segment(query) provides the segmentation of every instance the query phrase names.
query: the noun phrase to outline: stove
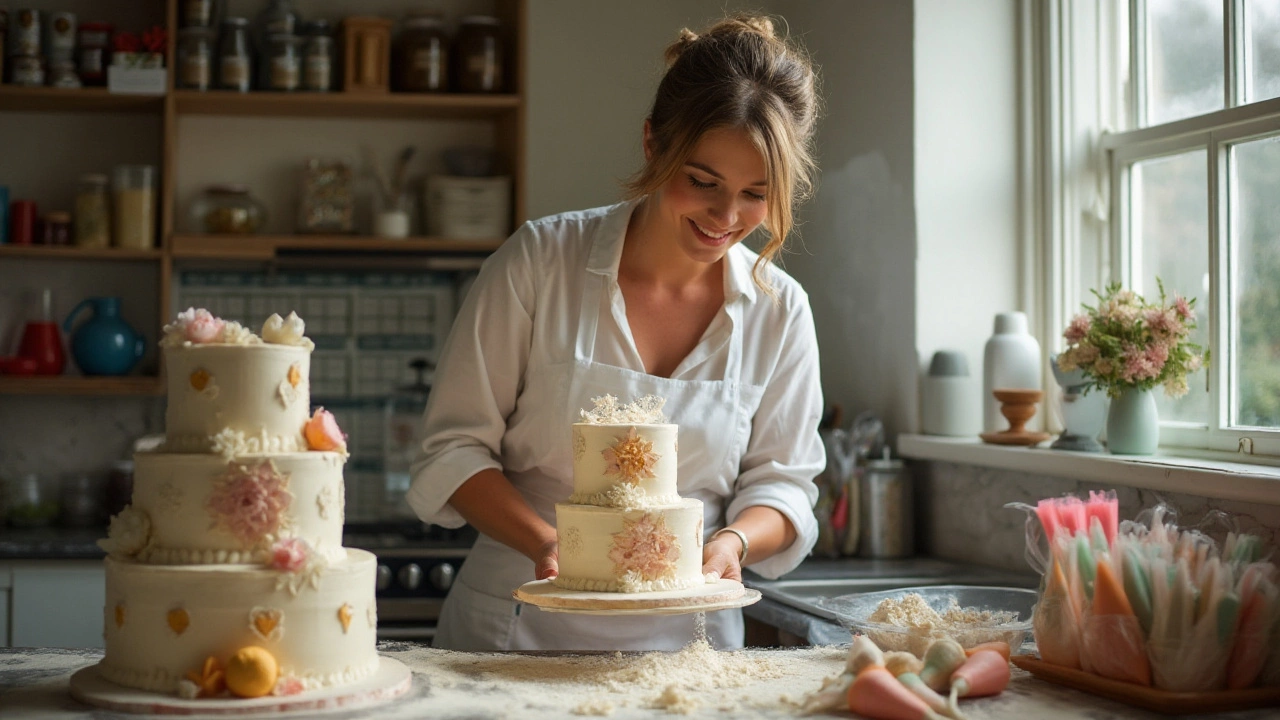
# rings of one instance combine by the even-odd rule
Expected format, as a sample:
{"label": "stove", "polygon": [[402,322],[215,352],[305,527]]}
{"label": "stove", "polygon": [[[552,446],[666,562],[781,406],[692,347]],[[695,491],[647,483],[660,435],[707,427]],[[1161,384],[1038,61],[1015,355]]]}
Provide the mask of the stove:
{"label": "stove", "polygon": [[454,530],[413,522],[409,523],[348,523],[344,528],[344,546],[372,552],[378,559],[376,593],[379,639],[417,640],[428,641],[434,638],[443,601],[478,534],[469,526]]}

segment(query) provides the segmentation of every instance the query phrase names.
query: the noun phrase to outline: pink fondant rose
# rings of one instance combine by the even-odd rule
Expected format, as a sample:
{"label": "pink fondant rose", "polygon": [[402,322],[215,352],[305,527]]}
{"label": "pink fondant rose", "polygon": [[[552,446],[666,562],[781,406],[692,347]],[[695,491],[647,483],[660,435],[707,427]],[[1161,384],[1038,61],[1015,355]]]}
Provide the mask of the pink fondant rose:
{"label": "pink fondant rose", "polygon": [[295,573],[304,569],[310,558],[311,549],[307,542],[300,538],[292,537],[279,540],[271,547],[272,557],[272,566],[276,569],[286,572]]}
{"label": "pink fondant rose", "polygon": [[199,344],[215,342],[220,338],[224,328],[224,321],[211,314],[208,310],[198,309],[193,311],[190,318],[185,322],[185,336],[188,341],[195,344]]}
{"label": "pink fondant rose", "polygon": [[292,676],[281,676],[278,680],[272,692],[274,696],[289,696],[301,693],[304,689],[303,683],[299,678]]}
{"label": "pink fondant rose", "polygon": [[333,415],[322,408],[317,408],[313,416],[305,425],[304,433],[310,449],[320,451],[346,451],[346,437],[340,429]]}

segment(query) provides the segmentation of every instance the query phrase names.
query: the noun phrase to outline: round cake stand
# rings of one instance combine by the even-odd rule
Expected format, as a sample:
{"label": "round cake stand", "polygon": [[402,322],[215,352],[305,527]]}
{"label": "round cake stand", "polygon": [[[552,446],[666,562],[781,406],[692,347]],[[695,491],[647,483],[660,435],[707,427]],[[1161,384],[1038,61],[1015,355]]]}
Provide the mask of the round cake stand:
{"label": "round cake stand", "polygon": [[738,581],[723,579],[716,582],[681,590],[641,593],[624,593],[569,590],[555,586],[550,579],[525,583],[512,594],[516,600],[536,606],[543,611],[599,615],[676,615],[734,608],[750,605],[760,600],[761,592],[746,588]]}
{"label": "round cake stand", "polygon": [[287,696],[267,696],[259,698],[216,698],[188,699],[125,687],[102,679],[97,664],[78,670],[70,679],[70,695],[80,702],[119,712],[150,715],[216,715],[244,717],[277,715],[283,713],[313,713],[365,707],[386,702],[407,692],[411,685],[411,672],[402,662],[385,656],[380,658],[379,667],[373,674],[358,682]]}

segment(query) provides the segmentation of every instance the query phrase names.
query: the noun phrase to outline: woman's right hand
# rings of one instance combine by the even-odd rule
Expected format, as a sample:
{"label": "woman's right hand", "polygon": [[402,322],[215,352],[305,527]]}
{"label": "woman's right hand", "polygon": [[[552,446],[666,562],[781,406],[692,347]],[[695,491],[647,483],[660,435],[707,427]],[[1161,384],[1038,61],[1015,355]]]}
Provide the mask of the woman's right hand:
{"label": "woman's right hand", "polygon": [[552,578],[558,576],[558,541],[550,541],[541,546],[538,552],[538,556],[535,560],[535,580],[541,580]]}

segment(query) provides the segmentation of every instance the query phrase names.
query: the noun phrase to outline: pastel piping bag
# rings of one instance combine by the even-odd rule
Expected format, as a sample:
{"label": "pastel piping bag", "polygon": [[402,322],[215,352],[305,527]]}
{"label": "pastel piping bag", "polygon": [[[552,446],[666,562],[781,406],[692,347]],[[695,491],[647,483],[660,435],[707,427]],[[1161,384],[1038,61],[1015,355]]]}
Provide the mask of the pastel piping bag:
{"label": "pastel piping bag", "polygon": [[1150,579],[1140,550],[1133,545],[1126,544],[1122,555],[1123,563],[1124,588],[1133,610],[1145,634],[1149,634],[1152,626],[1152,595]]}

